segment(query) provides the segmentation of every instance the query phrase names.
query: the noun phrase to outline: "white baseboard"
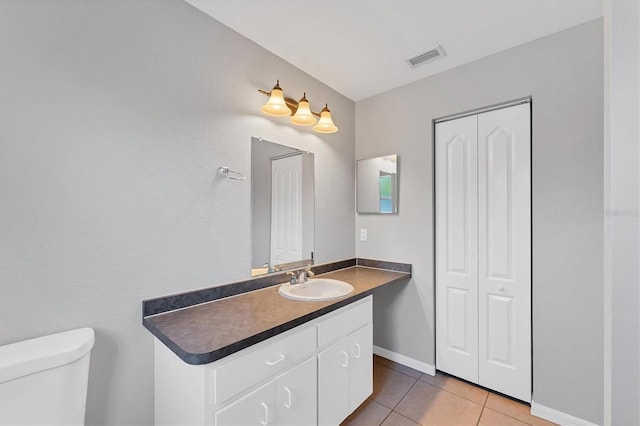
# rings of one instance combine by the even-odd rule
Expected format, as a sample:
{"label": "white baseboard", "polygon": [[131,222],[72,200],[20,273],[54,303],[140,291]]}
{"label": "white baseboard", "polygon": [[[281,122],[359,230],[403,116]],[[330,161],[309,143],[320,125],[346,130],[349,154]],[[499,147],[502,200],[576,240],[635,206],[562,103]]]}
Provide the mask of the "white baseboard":
{"label": "white baseboard", "polygon": [[539,404],[532,400],[531,405],[531,415],[556,423],[563,426],[598,426],[595,424],[590,422],[557,410]]}
{"label": "white baseboard", "polygon": [[436,372],[435,365],[425,363],[406,356],[402,355],[374,345],[373,348],[373,353],[380,356],[399,363],[429,375],[434,376]]}

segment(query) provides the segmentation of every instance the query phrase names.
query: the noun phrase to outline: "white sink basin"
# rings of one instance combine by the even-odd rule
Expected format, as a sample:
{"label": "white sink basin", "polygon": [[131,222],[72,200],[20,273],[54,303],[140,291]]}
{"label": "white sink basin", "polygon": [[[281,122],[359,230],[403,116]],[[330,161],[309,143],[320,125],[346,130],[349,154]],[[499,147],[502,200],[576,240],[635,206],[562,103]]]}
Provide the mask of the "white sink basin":
{"label": "white sink basin", "polygon": [[333,279],[320,278],[308,279],[305,283],[299,284],[284,284],[279,289],[279,293],[286,298],[307,301],[325,301],[340,298],[349,294],[354,290],[353,286],[345,282]]}

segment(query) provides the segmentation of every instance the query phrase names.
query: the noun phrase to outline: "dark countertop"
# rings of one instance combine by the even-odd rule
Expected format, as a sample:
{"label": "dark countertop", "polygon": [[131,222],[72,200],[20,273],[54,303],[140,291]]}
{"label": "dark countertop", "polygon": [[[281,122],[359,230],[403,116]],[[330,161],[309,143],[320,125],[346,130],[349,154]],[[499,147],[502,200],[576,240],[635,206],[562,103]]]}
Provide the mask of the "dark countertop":
{"label": "dark countertop", "polygon": [[143,318],[143,325],[182,359],[187,363],[196,365],[210,363],[321,316],[369,295],[383,287],[395,283],[409,280],[411,273],[379,269],[361,266],[354,266],[347,268],[322,274],[321,277],[341,280],[350,283],[354,288],[353,292],[343,298],[328,301],[314,302],[287,299],[279,294],[277,285],[160,314]]}

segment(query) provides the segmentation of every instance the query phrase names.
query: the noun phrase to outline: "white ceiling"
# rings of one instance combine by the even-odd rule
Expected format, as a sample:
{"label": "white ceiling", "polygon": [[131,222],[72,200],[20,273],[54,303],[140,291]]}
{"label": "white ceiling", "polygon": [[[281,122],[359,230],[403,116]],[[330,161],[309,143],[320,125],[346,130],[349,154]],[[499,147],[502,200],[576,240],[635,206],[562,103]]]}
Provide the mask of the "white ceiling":
{"label": "white ceiling", "polygon": [[[603,16],[602,0],[269,0],[185,0],[209,15],[351,99],[357,101],[547,35]],[[439,44],[444,48],[446,56],[413,68],[405,60]]]}

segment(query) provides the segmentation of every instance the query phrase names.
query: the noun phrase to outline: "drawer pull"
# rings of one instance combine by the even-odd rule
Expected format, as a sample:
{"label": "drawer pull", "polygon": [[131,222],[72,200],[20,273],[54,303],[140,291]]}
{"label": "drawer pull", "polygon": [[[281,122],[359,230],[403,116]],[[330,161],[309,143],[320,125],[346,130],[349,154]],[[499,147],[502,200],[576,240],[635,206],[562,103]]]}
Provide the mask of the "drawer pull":
{"label": "drawer pull", "polygon": [[349,354],[345,351],[341,351],[342,356],[343,354],[344,362],[342,363],[342,367],[347,368],[349,364]]}
{"label": "drawer pull", "polygon": [[284,390],[287,394],[288,402],[284,403],[284,407],[288,409],[291,408],[292,404],[292,394],[291,390],[287,387],[284,387]]}
{"label": "drawer pull", "polygon": [[358,343],[354,343],[354,346],[357,351],[355,354],[356,359],[361,357],[361,347]]}
{"label": "drawer pull", "polygon": [[264,409],[264,412],[265,416],[263,421],[261,421],[261,423],[263,426],[267,426],[269,422],[269,408],[267,404],[263,402],[261,404]]}
{"label": "drawer pull", "polygon": [[266,365],[271,366],[273,366],[285,360],[285,358],[286,358],[284,354],[280,354],[278,358],[276,360],[272,361],[266,361]]}

